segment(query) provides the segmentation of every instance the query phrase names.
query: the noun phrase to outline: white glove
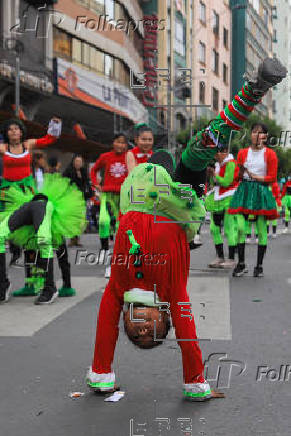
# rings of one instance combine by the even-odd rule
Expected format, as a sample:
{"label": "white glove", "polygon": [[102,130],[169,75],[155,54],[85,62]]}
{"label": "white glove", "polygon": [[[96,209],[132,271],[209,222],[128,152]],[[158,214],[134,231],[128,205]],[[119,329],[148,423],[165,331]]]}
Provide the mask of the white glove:
{"label": "white glove", "polygon": [[57,121],[53,119],[51,120],[50,121],[48,127],[47,134],[57,137],[58,137],[61,135],[62,129],[62,121]]}

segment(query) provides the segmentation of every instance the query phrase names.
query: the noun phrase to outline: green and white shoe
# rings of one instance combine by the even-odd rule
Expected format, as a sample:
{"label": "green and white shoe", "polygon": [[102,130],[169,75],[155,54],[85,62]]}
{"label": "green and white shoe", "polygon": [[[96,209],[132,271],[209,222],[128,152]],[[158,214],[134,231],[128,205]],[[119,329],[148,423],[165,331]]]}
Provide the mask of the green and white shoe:
{"label": "green and white shoe", "polygon": [[33,285],[27,286],[27,285],[19,289],[14,291],[12,294],[15,297],[24,297],[35,296],[40,292],[36,290],[35,289]]}
{"label": "green and white shoe", "polygon": [[60,297],[68,297],[75,296],[76,294],[76,290],[74,288],[68,287],[62,287],[58,290],[59,296]]}
{"label": "green and white shoe", "polygon": [[105,393],[109,392],[113,392],[117,390],[117,386],[115,384],[115,376],[114,372],[112,373],[107,373],[101,374],[93,372],[91,367],[90,367],[87,373],[86,380],[87,385],[93,390],[96,392],[101,392]]}
{"label": "green and white shoe", "polygon": [[183,393],[185,400],[192,401],[204,401],[212,398],[211,390],[210,386],[207,382],[203,383],[183,384]]}

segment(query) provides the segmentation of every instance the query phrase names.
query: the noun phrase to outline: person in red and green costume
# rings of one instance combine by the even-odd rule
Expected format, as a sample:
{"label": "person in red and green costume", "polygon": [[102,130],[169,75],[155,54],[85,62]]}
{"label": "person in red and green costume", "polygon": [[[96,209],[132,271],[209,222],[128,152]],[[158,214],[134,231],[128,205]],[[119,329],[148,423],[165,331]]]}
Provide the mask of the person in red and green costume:
{"label": "person in red and green costume", "polygon": [[[235,216],[228,214],[228,210],[232,197],[236,190],[239,183],[238,178],[239,169],[235,160],[232,154],[228,152],[228,148],[221,148],[215,156],[217,162],[214,168],[209,168],[208,172],[212,178],[211,182],[215,185],[213,189],[207,195],[205,202],[206,209],[211,212],[211,220],[210,229],[213,239],[217,256],[215,260],[209,264],[209,268],[231,268],[235,266],[235,252],[237,244],[237,224]],[[229,251],[229,255],[226,261],[224,255],[223,239],[221,232],[221,225],[223,225],[226,238],[228,243]]]}
{"label": "person in red and green costume", "polygon": [[[260,68],[257,79],[247,83],[233,101],[207,128],[196,135],[190,140],[177,170],[175,182],[167,171],[157,164],[151,163],[140,164],[131,171],[121,188],[121,210],[123,214],[116,237],[113,256],[121,255],[123,260],[128,258],[129,254],[138,255],[136,261],[128,266],[123,262],[113,263],[111,276],[102,298],[98,316],[94,357],[86,379],[88,385],[93,389],[100,392],[111,392],[117,389],[115,382],[115,373],[112,366],[116,344],[119,332],[119,320],[124,302],[132,306],[134,321],[130,315],[130,310],[127,306],[124,311],[124,327],[129,338],[137,347],[149,349],[155,347],[167,336],[169,310],[159,313],[158,301],[168,302],[178,342],[181,349],[183,368],[183,398],[193,401],[204,401],[214,396],[205,377],[201,351],[197,340],[194,319],[181,318],[178,306],[180,302],[189,302],[189,296],[186,289],[190,263],[189,242],[196,233],[205,214],[204,209],[196,194],[204,180],[208,163],[212,161],[218,150],[227,146],[233,129],[239,130],[242,126],[243,122],[270,87],[280,82],[287,73],[286,69],[276,60],[266,60]],[[184,184],[188,181],[196,189],[182,188],[192,192],[192,202],[179,195],[180,181]],[[158,264],[155,255],[164,252],[166,260]],[[160,186],[167,187],[168,194],[159,190]],[[154,299],[154,285],[156,285],[158,300]],[[154,333],[154,326],[156,326],[156,339]],[[155,258],[149,261],[148,255]],[[156,181],[154,176],[156,170]]]}

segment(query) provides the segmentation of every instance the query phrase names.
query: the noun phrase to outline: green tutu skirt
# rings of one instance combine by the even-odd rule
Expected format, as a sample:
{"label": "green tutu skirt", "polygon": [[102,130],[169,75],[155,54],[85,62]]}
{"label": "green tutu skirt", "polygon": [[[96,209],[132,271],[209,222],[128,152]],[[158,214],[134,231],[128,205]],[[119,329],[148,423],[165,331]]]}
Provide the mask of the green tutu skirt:
{"label": "green tutu skirt", "polygon": [[275,199],[272,194],[267,185],[259,182],[253,181],[242,181],[232,198],[228,212],[230,214],[238,214],[260,216],[265,216],[268,220],[273,220],[278,218],[277,206]]}
{"label": "green tutu skirt", "polygon": [[[82,193],[75,185],[70,183],[70,179],[62,177],[60,174],[46,174],[44,177],[43,187],[37,192],[47,196],[49,201],[53,204],[53,209],[51,225],[53,247],[56,248],[62,244],[64,238],[71,238],[82,234],[86,227],[86,204]],[[18,209],[25,203],[31,201],[34,196],[30,189],[26,189],[24,192],[15,187],[11,187],[6,191],[5,200],[5,209],[0,215],[1,221]],[[35,235],[35,231],[33,226],[23,226],[10,235],[9,239],[16,245],[33,250],[37,249]]]}
{"label": "green tutu skirt", "polygon": [[282,206],[284,206],[286,208],[291,209],[291,195],[285,195],[282,199]]}
{"label": "green tutu skirt", "polygon": [[205,203],[205,207],[207,211],[215,213],[222,212],[225,210],[228,210],[229,207],[233,196],[229,196],[224,198],[220,200],[215,200],[214,197],[215,193],[214,192],[207,196],[206,195]]}

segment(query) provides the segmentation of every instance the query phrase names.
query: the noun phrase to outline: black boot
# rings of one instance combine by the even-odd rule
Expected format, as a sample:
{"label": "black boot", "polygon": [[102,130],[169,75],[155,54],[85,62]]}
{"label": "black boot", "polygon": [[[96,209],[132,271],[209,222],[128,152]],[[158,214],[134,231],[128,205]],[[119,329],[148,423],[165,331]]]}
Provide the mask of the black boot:
{"label": "black boot", "polygon": [[233,277],[238,277],[243,276],[246,272],[247,274],[248,270],[245,264],[245,243],[241,243],[237,245],[238,249],[238,263],[233,272]]}
{"label": "black boot", "polygon": [[36,305],[45,304],[50,304],[58,297],[58,292],[55,286],[54,281],[54,275],[53,258],[41,258],[37,260],[37,267],[43,270],[44,286],[35,302]]}
{"label": "black boot", "polygon": [[61,270],[63,285],[58,291],[59,293],[59,297],[67,297],[76,295],[76,293],[75,289],[71,287],[71,269],[70,264],[68,258],[68,253],[67,248],[65,243],[63,243],[56,252],[58,261],[59,267]]}
{"label": "black boot", "polygon": [[253,276],[256,277],[262,277],[264,276],[263,271],[263,266],[262,268],[264,256],[266,252],[267,246],[263,245],[258,245],[257,260],[257,265],[254,269]]}
{"label": "black boot", "polygon": [[10,290],[11,286],[6,274],[6,258],[5,253],[0,253],[0,304],[8,301],[10,297]]}

